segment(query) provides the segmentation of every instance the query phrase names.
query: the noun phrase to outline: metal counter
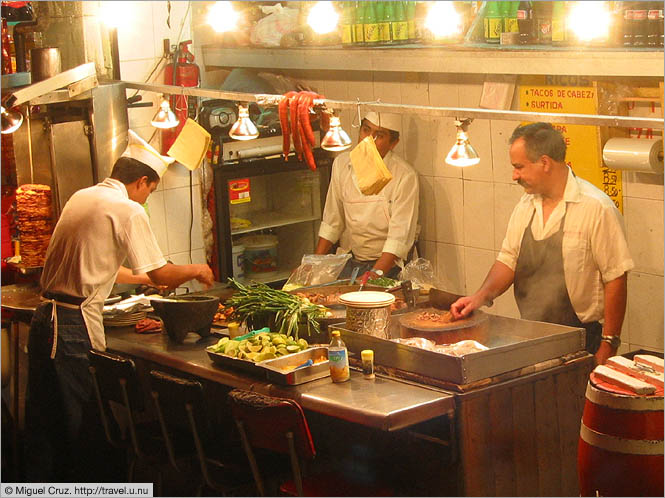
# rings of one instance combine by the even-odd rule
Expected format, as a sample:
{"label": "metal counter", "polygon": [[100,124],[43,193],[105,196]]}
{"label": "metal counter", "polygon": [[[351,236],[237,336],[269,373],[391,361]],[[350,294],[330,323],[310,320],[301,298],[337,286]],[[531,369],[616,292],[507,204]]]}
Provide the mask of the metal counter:
{"label": "metal counter", "polygon": [[200,339],[192,334],[181,344],[173,344],[165,334],[143,335],[137,334],[132,327],[106,328],[107,348],[111,351],[129,355],[229,386],[252,390],[260,393],[294,399],[306,409],[343,420],[386,431],[395,431],[444,415],[452,414],[454,410],[454,395],[442,390],[379,377],[373,380],[365,380],[360,372],[351,371],[351,381],[337,384],[326,378],[295,386],[284,386],[270,383],[265,380],[238,371],[226,370],[211,362],[203,348],[218,341],[216,336]]}

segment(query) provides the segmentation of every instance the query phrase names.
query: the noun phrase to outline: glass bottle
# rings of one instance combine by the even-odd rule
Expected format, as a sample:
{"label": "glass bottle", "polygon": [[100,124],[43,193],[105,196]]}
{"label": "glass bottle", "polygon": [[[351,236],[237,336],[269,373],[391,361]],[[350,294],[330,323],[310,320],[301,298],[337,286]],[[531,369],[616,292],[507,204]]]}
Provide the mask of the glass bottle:
{"label": "glass bottle", "polygon": [[364,40],[366,45],[376,45],[380,42],[379,35],[377,17],[375,7],[376,2],[369,1],[365,2],[364,32]]}
{"label": "glass bottle", "polygon": [[534,4],[534,13],[536,20],[536,27],[538,39],[538,43],[547,45],[551,44],[552,40],[551,24],[552,22],[552,2],[548,1],[545,2],[541,1],[536,1]]}
{"label": "glass bottle", "polygon": [[9,34],[6,18],[2,18],[2,74],[8,74],[12,73],[11,56],[10,54],[11,52]]}
{"label": "glass bottle", "polygon": [[364,45],[364,2],[358,1],[355,4],[355,9],[354,28],[355,36],[354,45]]}
{"label": "glass bottle", "polygon": [[563,1],[553,1],[552,6],[551,35],[552,45],[560,46],[565,45],[567,40],[566,33],[566,10],[567,2]]}
{"label": "glass bottle", "polygon": [[401,1],[397,1],[395,4],[395,18],[392,24],[392,38],[395,43],[406,43],[408,40],[408,24],[405,9],[405,2]]}
{"label": "glass bottle", "polygon": [[406,1],[406,11],[408,40],[413,43],[417,41],[416,28],[416,1]]}
{"label": "glass bottle", "polygon": [[350,379],[350,375],[348,357],[348,352],[345,344],[341,338],[339,330],[332,331],[332,338],[328,350],[328,356],[331,379],[334,382],[344,382]]}
{"label": "glass bottle", "polygon": [[633,20],[632,43],[632,47],[644,47],[647,43],[647,19],[648,11],[646,2],[635,2],[635,7],[633,10]]}
{"label": "glass bottle", "polygon": [[534,40],[534,24],[532,4],[530,1],[520,1],[518,7],[517,14],[517,22],[520,35],[519,40],[519,44],[531,44]]}
{"label": "glass bottle", "polygon": [[354,41],[354,25],[355,11],[354,7],[353,2],[346,1],[344,4],[342,12],[342,19],[341,23],[342,29],[342,33],[341,37],[343,46],[352,46]]}
{"label": "glass bottle", "polygon": [[623,41],[622,43],[624,47],[629,47],[633,46],[633,34],[634,28],[633,19],[634,9],[633,2],[624,2],[623,21]]}
{"label": "glass bottle", "polygon": [[663,28],[662,23],[662,3],[658,2],[650,2],[649,9],[647,15],[647,46],[652,47],[658,47],[660,43],[660,34]]}
{"label": "glass bottle", "polygon": [[510,1],[507,9],[506,10],[506,14],[504,18],[504,32],[510,32],[519,33],[519,26],[517,16],[517,12],[520,2],[516,1]]}
{"label": "glass bottle", "polygon": [[501,32],[507,32],[507,18],[509,17],[510,3],[512,2],[506,1],[498,1],[499,13],[501,17]]}
{"label": "glass bottle", "polygon": [[384,33],[385,39],[385,43],[395,43],[396,41],[393,37],[393,24],[395,21],[395,14],[394,3],[396,2],[390,1],[386,1],[384,5],[384,15],[383,22],[388,25],[388,33],[387,37]]}
{"label": "glass bottle", "polygon": [[502,29],[502,24],[503,24],[499,9],[498,2],[494,1],[488,1],[484,20],[485,34],[485,43],[500,43],[500,36]]}

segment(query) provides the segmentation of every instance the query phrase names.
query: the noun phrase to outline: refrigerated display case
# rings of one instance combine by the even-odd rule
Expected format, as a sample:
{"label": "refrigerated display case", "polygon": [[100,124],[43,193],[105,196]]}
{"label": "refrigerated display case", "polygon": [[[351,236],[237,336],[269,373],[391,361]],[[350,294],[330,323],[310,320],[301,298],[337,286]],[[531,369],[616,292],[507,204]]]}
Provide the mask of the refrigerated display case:
{"label": "refrigerated display case", "polygon": [[[287,279],[293,269],[299,265],[303,255],[313,253],[318,239],[318,231],[330,177],[330,169],[333,158],[325,151],[315,149],[314,154],[318,168],[313,172],[302,162],[291,156],[288,162],[278,155],[221,161],[212,164],[214,178],[215,204],[215,231],[219,278],[224,283],[228,277],[234,276],[233,247],[243,245],[245,258],[244,279],[277,285]],[[221,156],[232,154],[228,151]]]}

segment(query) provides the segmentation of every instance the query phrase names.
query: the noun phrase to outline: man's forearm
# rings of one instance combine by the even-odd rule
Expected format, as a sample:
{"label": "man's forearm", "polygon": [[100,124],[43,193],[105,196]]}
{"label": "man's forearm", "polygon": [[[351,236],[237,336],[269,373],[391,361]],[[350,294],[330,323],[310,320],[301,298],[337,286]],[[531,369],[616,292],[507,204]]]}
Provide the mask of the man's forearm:
{"label": "man's forearm", "polygon": [[315,250],[315,254],[328,254],[334,243],[322,237],[319,237],[319,238],[316,249]]}
{"label": "man's forearm", "polygon": [[384,275],[388,273],[392,268],[395,264],[396,260],[398,259],[397,255],[387,252],[383,252],[379,258],[373,266],[373,270],[382,270]]}
{"label": "man's forearm", "polygon": [[604,285],[604,289],[605,305],[604,314],[603,335],[620,335],[622,324],[624,319],[627,299],[627,275],[625,272],[622,276],[609,282]]}
{"label": "man's forearm", "polygon": [[130,269],[126,267],[121,266],[116,277],[116,283],[121,284],[153,285],[152,281],[146,273],[143,273],[134,275]]}
{"label": "man's forearm", "polygon": [[481,286],[475,294],[482,300],[482,304],[491,305],[494,299],[504,293],[512,284],[514,280],[514,271],[504,264],[499,261],[495,261]]}
{"label": "man's forearm", "polygon": [[192,264],[184,265],[178,265],[167,263],[167,265],[147,273],[151,280],[159,285],[164,285],[170,288],[175,288],[183,283],[193,279],[198,279],[204,270],[205,265]]}

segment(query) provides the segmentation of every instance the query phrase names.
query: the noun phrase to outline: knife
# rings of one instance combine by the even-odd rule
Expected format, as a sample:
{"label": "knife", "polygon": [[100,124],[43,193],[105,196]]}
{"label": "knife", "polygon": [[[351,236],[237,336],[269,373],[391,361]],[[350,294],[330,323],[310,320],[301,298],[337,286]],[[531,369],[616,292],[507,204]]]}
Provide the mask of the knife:
{"label": "knife", "polygon": [[[369,279],[371,271],[367,271],[363,276],[361,282],[358,292],[362,291],[363,288]],[[379,277],[383,276],[383,271],[379,269],[372,271]]]}

